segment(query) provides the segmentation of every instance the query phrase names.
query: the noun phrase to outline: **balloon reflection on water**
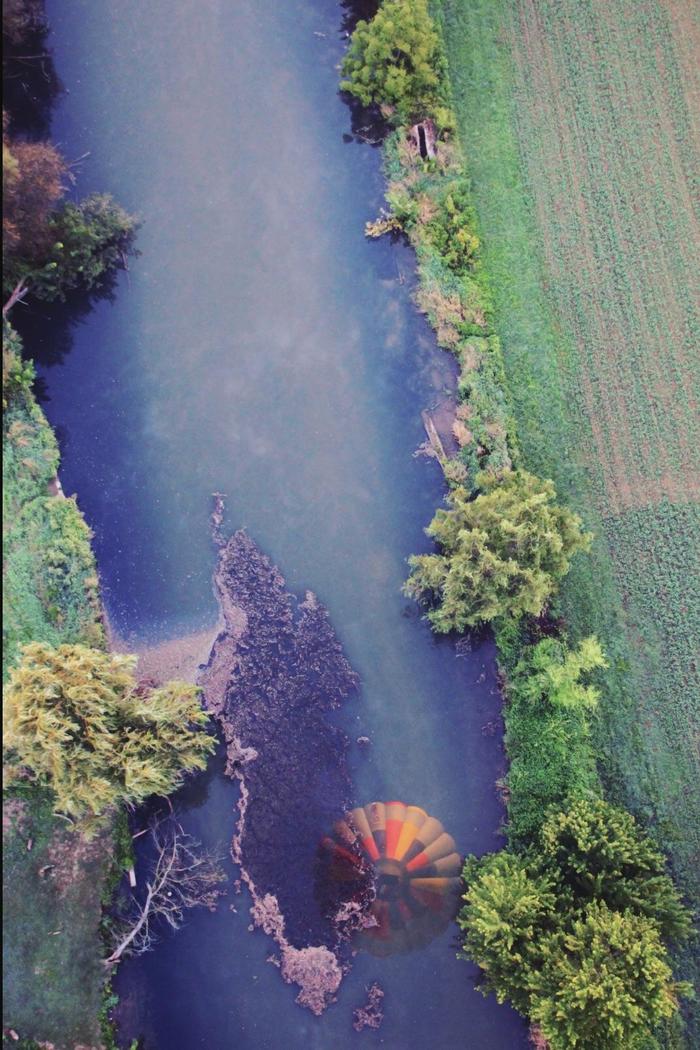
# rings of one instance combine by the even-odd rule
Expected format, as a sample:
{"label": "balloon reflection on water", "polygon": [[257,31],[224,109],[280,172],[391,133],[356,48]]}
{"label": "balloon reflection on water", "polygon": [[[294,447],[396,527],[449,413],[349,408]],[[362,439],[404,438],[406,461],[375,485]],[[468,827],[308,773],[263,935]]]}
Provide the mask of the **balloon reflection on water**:
{"label": "balloon reflection on water", "polygon": [[362,927],[354,933],[355,946],[380,956],[409,951],[424,946],[445,930],[456,914],[459,898],[461,861],[453,839],[438,820],[419,807],[398,801],[376,802],[355,809],[334,825],[333,834],[322,840],[321,847],[327,877],[339,887],[347,887],[346,899],[362,900]]}

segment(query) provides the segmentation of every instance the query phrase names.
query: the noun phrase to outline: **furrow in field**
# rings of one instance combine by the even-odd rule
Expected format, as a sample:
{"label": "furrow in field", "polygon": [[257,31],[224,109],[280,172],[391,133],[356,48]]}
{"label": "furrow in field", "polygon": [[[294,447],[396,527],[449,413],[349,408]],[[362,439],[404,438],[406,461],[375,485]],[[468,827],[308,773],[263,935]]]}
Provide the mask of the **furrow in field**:
{"label": "furrow in field", "polygon": [[[681,499],[700,494],[700,482],[694,450],[700,440],[688,352],[698,328],[697,313],[676,291],[678,274],[688,276],[696,224],[683,205],[688,183],[680,167],[661,163],[664,155],[672,152],[669,138],[659,133],[661,118],[644,121],[651,110],[642,29],[649,34],[649,11],[639,13],[640,25],[633,25],[634,11],[629,10],[630,46],[618,38],[620,21],[607,26],[596,5],[579,5],[571,16],[566,9],[521,0],[510,44],[517,64],[518,122],[536,214],[543,232],[545,258],[560,313],[576,337],[582,364],[577,386],[594,429],[593,459],[605,469],[608,512],[662,498]],[[679,193],[664,193],[663,180],[670,172],[680,185]]]}

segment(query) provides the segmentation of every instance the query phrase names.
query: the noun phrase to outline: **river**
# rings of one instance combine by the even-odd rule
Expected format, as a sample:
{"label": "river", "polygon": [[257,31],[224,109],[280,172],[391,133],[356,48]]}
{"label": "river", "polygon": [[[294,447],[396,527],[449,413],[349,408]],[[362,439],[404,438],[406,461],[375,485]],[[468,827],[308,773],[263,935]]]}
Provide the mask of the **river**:
{"label": "river", "polygon": [[[342,11],[332,0],[206,0],[197,4],[167,0],[48,0],[55,63],[67,90],[56,108],[52,135],[70,161],[80,157],[79,192],[106,191],[144,219],[135,259],[111,302],[101,301],[73,330],[68,354],[35,335],[47,415],[60,436],[63,489],[77,495],[92,529],[110,622],[127,644],[138,648],[214,627],[218,615],[211,582],[215,558],[208,527],[212,491],[228,494],[227,529],[244,527],[280,568],[292,592],[313,591],[324,604],[362,688],[337,717],[351,740],[366,734],[370,747],[349,749],[357,802],[401,797],[439,817],[464,853],[496,848],[501,812],[493,784],[502,769],[493,647],[488,641],[457,654],[452,640],[436,640],[400,590],[409,553],[429,548],[422,530],[442,496],[443,484],[437,463],[414,453],[424,439],[420,410],[440,400],[455,379],[452,367],[410,301],[412,255],[403,245],[366,241],[362,228],[382,204],[381,152],[350,135],[350,113],[337,93],[338,65],[343,52]],[[215,913],[193,913],[184,929],[119,970],[123,1035],[141,1034],[146,1050],[343,1048],[370,1041],[395,1050],[426,1046],[499,1050],[526,1045],[523,1025],[513,1012],[476,993],[474,968],[457,958],[456,926],[419,952],[382,959],[358,953],[334,1003],[320,1019],[293,1003],[295,992],[265,960],[274,946],[261,931],[250,933],[247,897],[230,895]],[[207,843],[230,844],[237,790],[217,761],[178,797],[186,827]],[[385,991],[385,1020],[377,1032],[354,1033],[351,1014],[375,979]]]}

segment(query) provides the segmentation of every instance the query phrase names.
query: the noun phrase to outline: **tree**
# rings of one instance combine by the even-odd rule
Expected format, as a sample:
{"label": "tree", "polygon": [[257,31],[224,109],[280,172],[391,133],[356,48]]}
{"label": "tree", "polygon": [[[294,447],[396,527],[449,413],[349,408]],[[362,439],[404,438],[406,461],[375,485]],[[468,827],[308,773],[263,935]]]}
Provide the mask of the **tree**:
{"label": "tree", "polygon": [[5,135],[6,119],[3,115],[3,293],[7,300],[3,309],[3,317],[26,290],[39,299],[64,301],[69,293],[77,290],[92,291],[101,289],[110,275],[118,268],[126,266],[126,257],[132,253],[138,222],[107,195],[93,194],[81,202],[58,205],[64,193],[67,170],[64,160],[54,146],[47,142],[10,141]]}
{"label": "tree", "polygon": [[569,649],[562,640],[550,637],[544,639],[534,646],[529,647],[516,668],[511,685],[513,693],[520,698],[534,703],[545,702],[557,707],[580,708],[594,708],[597,704],[600,692],[592,686],[581,683],[580,678],[594,670],[608,666],[599,643],[594,635],[582,640],[577,650]]}
{"label": "tree", "polygon": [[529,1003],[529,974],[537,959],[538,946],[544,933],[553,924],[556,901],[552,884],[547,876],[532,870],[525,859],[504,850],[478,860],[472,856],[465,863],[463,874],[466,883],[465,902],[456,921],[463,933],[463,947],[465,956],[477,962],[486,975],[480,989],[485,993],[494,992],[500,1003],[509,998],[520,1011],[527,1011]]}
{"label": "tree", "polygon": [[342,67],[341,89],[357,97],[363,105],[377,104],[393,107],[399,120],[424,117],[435,110],[439,97],[443,62],[439,37],[428,10],[427,0],[384,0],[374,18],[369,22],[362,20],[358,22]]}
{"label": "tree", "polygon": [[117,269],[126,267],[126,256],[132,252],[138,221],[117,204],[109,195],[94,194],[77,204],[67,203],[51,217],[49,224],[51,246],[41,267],[33,270],[29,276],[33,294],[39,299],[64,301],[70,292],[78,290],[100,290],[107,277]]}
{"label": "tree", "polygon": [[617,912],[600,900],[588,901],[582,910],[573,898],[557,890],[550,874],[535,861],[504,852],[480,859],[469,858],[463,872],[468,885],[458,923],[463,932],[464,953],[483,969],[482,993],[494,992],[501,1003],[507,999],[537,1025],[553,1050],[631,1050],[678,1009],[678,995],[688,993],[690,986],[673,983],[667,952],[655,921],[628,910]]}
{"label": "tree", "polygon": [[504,615],[539,614],[554,590],[557,582],[568,571],[571,555],[590,546],[591,535],[582,533],[579,517],[557,503],[554,485],[527,472],[507,470],[498,475],[481,473],[476,480],[482,492],[474,499],[460,486],[447,495],[449,510],[438,510],[427,531],[442,548],[439,554],[421,555],[410,557],[411,574],[405,586],[405,593],[416,598],[426,597],[436,604],[427,614],[433,628],[441,633],[468,628]]}
{"label": "tree", "polygon": [[51,248],[52,232],[49,221],[56,204],[63,194],[66,166],[58,151],[48,142],[8,141],[3,135],[3,291],[6,296],[32,268],[43,263]]}
{"label": "tree", "polygon": [[215,853],[203,850],[198,842],[186,834],[175,820],[153,822],[150,829],[151,844],[155,855],[146,884],[146,892],[141,902],[133,895],[111,930],[113,949],[105,963],[112,966],[124,955],[141,955],[153,946],[156,925],[163,924],[176,931],[182,924],[185,912],[196,907],[206,907],[213,911],[223,891],[220,887],[227,879]]}
{"label": "tree", "polygon": [[55,793],[55,810],[74,818],[101,814],[116,802],[139,803],[152,794],[168,795],[181,783],[186,772],[203,769],[215,743],[214,738],[200,731],[209,719],[201,707],[197,687],[175,681],[154,689],[134,680],[135,658],[74,645],[56,647],[35,643],[24,646],[20,663],[11,671],[4,699],[4,745],[11,764],[9,774],[16,777],[24,770]]}
{"label": "tree", "polygon": [[660,1022],[672,1016],[678,1008],[678,995],[690,990],[688,985],[675,985],[658,929],[650,920],[632,913],[610,911],[602,901],[589,904],[582,916],[574,919],[569,930],[548,935],[541,943],[541,965],[530,971],[532,990],[529,1015],[555,1050],[635,1050]]}
{"label": "tree", "polygon": [[541,830],[542,859],[561,887],[573,891],[578,902],[600,900],[616,911],[628,910],[653,920],[665,938],[684,939],[690,932],[690,916],[667,872],[663,856],[635,821],[632,815],[600,799],[588,800],[581,799],[571,803],[566,809],[549,815]]}

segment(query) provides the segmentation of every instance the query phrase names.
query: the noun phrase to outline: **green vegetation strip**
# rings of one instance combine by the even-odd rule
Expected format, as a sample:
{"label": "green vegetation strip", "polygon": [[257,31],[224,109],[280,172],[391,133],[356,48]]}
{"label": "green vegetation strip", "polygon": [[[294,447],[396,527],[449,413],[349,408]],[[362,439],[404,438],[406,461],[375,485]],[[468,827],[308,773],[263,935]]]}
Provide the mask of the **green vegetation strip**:
{"label": "green vegetation strip", "polygon": [[[595,731],[601,769],[609,793],[648,819],[688,893],[700,901],[700,769],[697,756],[699,673],[692,656],[700,651],[700,516],[687,449],[698,448],[696,394],[698,387],[698,320],[691,308],[692,209],[684,210],[684,173],[690,168],[688,115],[663,11],[657,3],[611,5],[570,3],[533,6],[508,0],[443,0],[439,2],[461,139],[466,153],[480,227],[520,444],[528,467],[554,479],[558,491],[597,535],[591,558],[577,560],[562,586],[558,604],[574,639],[596,630],[610,661]],[[663,124],[668,162],[640,147]],[[518,55],[518,48],[533,47],[535,30],[548,55]],[[669,372],[671,404],[659,384],[659,370]],[[534,71],[547,57],[550,80],[536,81]],[[594,284],[584,256],[589,246],[598,275]],[[677,157],[668,138],[671,119],[681,151]],[[581,124],[581,142],[559,141]],[[576,204],[582,202],[592,217],[585,225]],[[657,476],[657,464],[665,465],[667,480]],[[667,73],[655,92],[660,65]],[[623,124],[618,112],[630,97]],[[598,329],[600,311],[610,330]]]}
{"label": "green vegetation strip", "polygon": [[[49,791],[18,784],[6,794],[3,807],[3,898],[4,1022],[24,1035],[52,1041],[58,1046],[97,1045],[100,1041],[100,1014],[105,976],[101,938],[102,893],[111,865],[112,846],[109,827],[89,843],[54,814],[54,803]],[[3,503],[4,523],[3,676],[17,663],[20,646],[34,639],[54,644],[81,641],[103,649],[105,642],[100,613],[97,573],[88,528],[74,500],[59,495],[55,482],[59,459],[55,438],[30,389],[32,370],[20,364],[18,338],[6,325],[3,352]]]}
{"label": "green vegetation strip", "polygon": [[[620,834],[627,814],[610,806],[592,814],[602,774],[607,795],[632,807],[652,827],[689,891],[698,875],[693,863],[700,821],[689,834],[679,820],[679,803],[697,815],[692,688],[698,673],[692,659],[700,609],[683,577],[678,556],[696,553],[695,484],[687,441],[695,425],[684,365],[694,328],[684,289],[670,297],[668,273],[658,266],[666,290],[651,301],[658,307],[668,298],[668,340],[659,343],[660,322],[647,310],[651,226],[627,244],[640,169],[625,165],[641,151],[616,144],[620,183],[610,179],[603,160],[617,130],[591,118],[572,143],[550,141],[527,176],[522,159],[530,140],[566,135],[560,111],[546,117],[536,109],[547,87],[555,110],[564,94],[553,72],[550,35],[574,63],[593,41],[597,48],[630,32],[637,45],[622,50],[633,68],[614,87],[638,117],[639,46],[651,8],[581,32],[571,5],[435,0],[432,10],[443,31],[461,135],[455,145],[445,78],[437,86],[422,68],[426,62],[442,71],[444,59],[424,2],[385,0],[372,26],[361,25],[352,42],[343,87],[399,125],[386,146],[390,211],[366,228],[369,236],[403,228],[416,248],[420,281],[418,302],[435,327],[440,344],[456,353],[462,368],[453,433],[460,450],[452,459],[436,448],[452,491],[430,527],[441,552],[413,560],[408,592],[429,599],[432,626],[441,632],[485,619],[494,623],[506,682],[506,740],[512,764],[506,784],[513,865],[524,852],[528,883],[520,900],[511,869],[490,873],[493,857],[467,867],[468,904],[462,916],[467,949],[486,971],[486,986],[511,999],[537,1023],[533,1036],[555,1047],[617,1047],[675,1045],[681,1037],[665,955],[658,937],[679,938],[655,913],[664,861],[639,828]],[[569,575],[544,616],[532,617],[540,544],[563,542],[524,499],[503,500],[495,523],[484,501],[491,488],[514,484],[523,495],[520,461],[556,482],[558,492],[597,534],[591,559],[574,558]],[[546,827],[577,812],[600,822],[595,836],[582,832],[586,855],[580,881],[564,858],[546,861]],[[541,76],[531,99],[525,145],[515,74],[534,75]],[[550,199],[531,188],[560,174],[564,155],[574,183]],[[629,866],[646,856],[655,858],[630,896],[626,889]],[[413,67],[405,41],[423,19],[421,64]],[[574,70],[567,80],[574,112],[588,90]],[[608,661],[595,689],[582,678],[604,663],[592,630],[601,636]],[[570,566],[563,564],[543,578],[542,602]],[[518,69],[508,48],[522,39],[530,50]],[[616,962],[615,945],[631,962],[635,943],[642,954],[627,970]],[[529,951],[516,951],[519,917],[523,919]],[[647,706],[655,688],[664,691],[665,711]],[[598,208],[598,227],[576,211],[580,199],[591,212]],[[500,980],[495,973],[499,942],[508,946]],[[595,60],[586,66],[599,92],[604,84]],[[595,2],[582,5],[582,21],[598,18]],[[481,942],[475,925],[480,905],[487,909]],[[685,172],[678,154],[670,167],[681,182]],[[668,205],[678,223],[685,214],[677,199]],[[556,225],[567,211],[572,222],[563,235]],[[659,369],[660,351],[669,349],[668,364]],[[662,884],[680,907],[666,875]],[[437,153],[425,148],[437,132]]]}

